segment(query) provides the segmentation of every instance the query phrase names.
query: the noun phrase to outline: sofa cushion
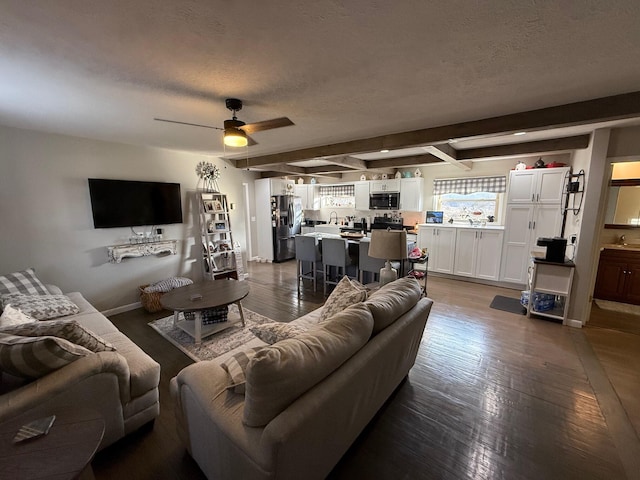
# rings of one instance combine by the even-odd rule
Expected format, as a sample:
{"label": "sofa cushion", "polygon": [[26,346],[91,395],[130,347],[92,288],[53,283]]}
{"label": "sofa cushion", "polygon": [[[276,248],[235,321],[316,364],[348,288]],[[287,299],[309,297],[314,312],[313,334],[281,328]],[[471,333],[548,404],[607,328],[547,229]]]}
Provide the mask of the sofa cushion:
{"label": "sofa cushion", "polygon": [[79,345],[93,352],[112,351],[116,350],[112,345],[83,327],[75,320],[60,319],[50,321],[34,322],[0,328],[0,333],[5,333],[14,335],[35,337],[44,336],[52,336],[64,339],[74,344]]}
{"label": "sofa cushion", "polygon": [[414,306],[420,300],[422,293],[421,288],[417,280],[413,278],[404,277],[385,285],[370,295],[365,304],[371,311],[374,320],[373,335],[375,335],[388,326]]}
{"label": "sofa cushion", "polygon": [[82,357],[92,354],[89,350],[61,338],[50,336],[36,337],[22,336],[0,333],[0,369],[16,376],[27,378],[38,378],[67,365]]}
{"label": "sofa cushion", "polygon": [[262,341],[271,345],[280,341],[297,336],[298,335],[307,331],[308,330],[298,325],[281,322],[270,322],[250,328],[251,332]]}
{"label": "sofa cushion", "polygon": [[0,294],[15,293],[20,293],[32,295],[45,295],[49,293],[46,287],[36,276],[33,267],[26,270],[0,276]]}
{"label": "sofa cushion", "polygon": [[64,316],[78,314],[79,308],[66,295],[29,295],[18,293],[12,293],[10,294],[5,294],[0,297],[3,307],[9,304],[37,320],[47,320]]}
{"label": "sofa cushion", "polygon": [[371,335],[373,324],[373,319],[370,310],[362,304],[356,304],[338,313],[318,328],[261,349],[250,362],[246,375],[246,389],[243,422],[248,426],[264,426],[286,408],[301,395],[329,375],[366,344]]}
{"label": "sofa cushion", "polygon": [[0,327],[18,325],[26,323],[36,322],[36,320],[23,313],[22,311],[12,307],[11,305],[7,305],[4,309],[0,318]]}
{"label": "sofa cushion", "polygon": [[229,380],[228,389],[233,389],[234,393],[245,394],[246,371],[250,361],[256,354],[260,350],[265,347],[259,347],[249,348],[236,353],[219,365],[228,373]]}
{"label": "sofa cushion", "polygon": [[337,313],[352,305],[366,300],[367,296],[367,291],[359,282],[353,281],[345,275],[336,286],[325,302],[319,321],[320,323],[328,319]]}

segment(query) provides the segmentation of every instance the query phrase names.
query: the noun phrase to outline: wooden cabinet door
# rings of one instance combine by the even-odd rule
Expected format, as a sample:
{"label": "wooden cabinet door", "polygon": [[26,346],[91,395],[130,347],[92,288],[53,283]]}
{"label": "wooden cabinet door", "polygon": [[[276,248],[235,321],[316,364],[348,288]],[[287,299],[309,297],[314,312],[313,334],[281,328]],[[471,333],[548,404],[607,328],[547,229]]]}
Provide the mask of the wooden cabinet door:
{"label": "wooden cabinet door", "polygon": [[637,305],[640,305],[640,260],[636,260],[628,262],[627,269],[625,291],[625,302]]}
{"label": "wooden cabinet door", "polygon": [[[625,287],[626,273],[628,266],[626,261],[609,257],[605,254],[601,254],[594,293],[594,298],[616,301],[623,301],[625,297]],[[640,267],[637,272],[640,274]]]}

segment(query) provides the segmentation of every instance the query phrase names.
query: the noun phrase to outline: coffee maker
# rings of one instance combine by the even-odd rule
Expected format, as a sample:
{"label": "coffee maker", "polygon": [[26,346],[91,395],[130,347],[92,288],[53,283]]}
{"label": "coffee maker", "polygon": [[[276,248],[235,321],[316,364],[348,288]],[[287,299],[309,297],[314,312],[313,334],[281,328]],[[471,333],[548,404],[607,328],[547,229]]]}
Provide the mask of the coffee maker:
{"label": "coffee maker", "polygon": [[537,246],[546,246],[546,254],[544,260],[557,263],[565,263],[565,255],[567,243],[567,239],[559,237],[541,237],[537,239]]}

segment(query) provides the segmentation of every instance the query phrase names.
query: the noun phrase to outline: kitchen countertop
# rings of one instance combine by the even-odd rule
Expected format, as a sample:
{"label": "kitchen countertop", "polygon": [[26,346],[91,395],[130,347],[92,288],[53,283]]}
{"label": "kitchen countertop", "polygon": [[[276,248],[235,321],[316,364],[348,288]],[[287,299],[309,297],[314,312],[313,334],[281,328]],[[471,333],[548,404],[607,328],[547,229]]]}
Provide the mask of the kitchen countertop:
{"label": "kitchen countertop", "polygon": [[616,250],[633,251],[640,251],[640,244],[628,244],[624,245],[618,244],[604,244],[602,245],[601,246],[601,250],[604,249]]}
{"label": "kitchen countertop", "polygon": [[427,227],[450,228],[473,229],[504,230],[504,225],[495,225],[487,224],[483,226],[479,224],[478,225],[462,224],[463,223],[458,224],[454,223],[455,224],[444,223],[440,224],[430,223],[423,223],[418,225],[418,227]]}

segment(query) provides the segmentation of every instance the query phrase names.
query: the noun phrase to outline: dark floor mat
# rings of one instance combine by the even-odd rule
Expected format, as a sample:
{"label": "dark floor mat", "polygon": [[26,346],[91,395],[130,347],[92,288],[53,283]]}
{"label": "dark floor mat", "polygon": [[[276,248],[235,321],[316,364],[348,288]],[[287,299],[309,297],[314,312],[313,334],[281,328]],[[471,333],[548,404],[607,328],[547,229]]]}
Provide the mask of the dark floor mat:
{"label": "dark floor mat", "polygon": [[495,296],[490,305],[490,309],[491,308],[517,314],[524,315],[526,314],[526,308],[522,306],[519,299],[498,295]]}

